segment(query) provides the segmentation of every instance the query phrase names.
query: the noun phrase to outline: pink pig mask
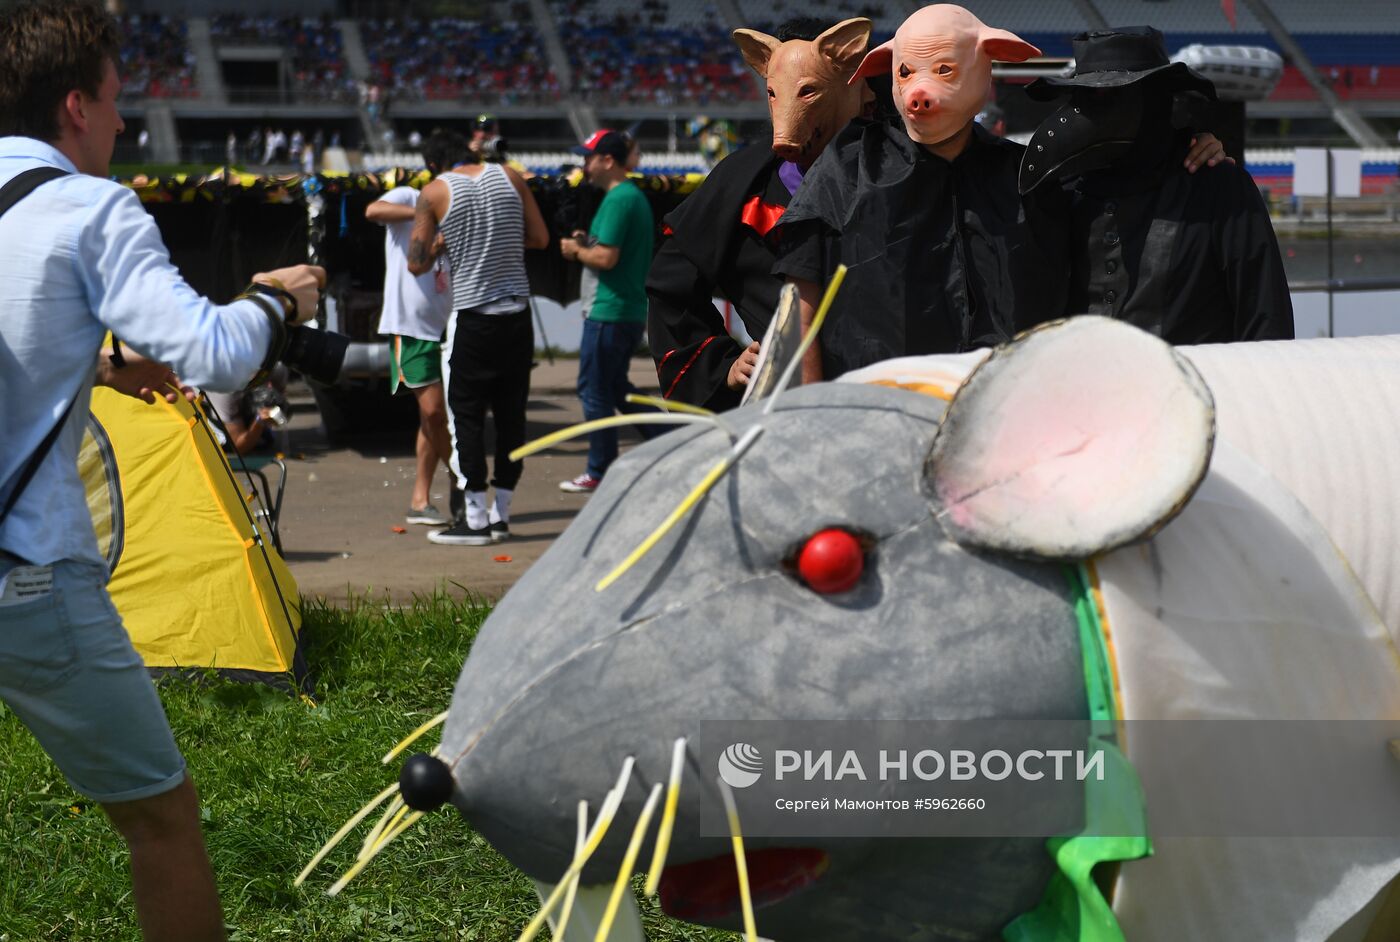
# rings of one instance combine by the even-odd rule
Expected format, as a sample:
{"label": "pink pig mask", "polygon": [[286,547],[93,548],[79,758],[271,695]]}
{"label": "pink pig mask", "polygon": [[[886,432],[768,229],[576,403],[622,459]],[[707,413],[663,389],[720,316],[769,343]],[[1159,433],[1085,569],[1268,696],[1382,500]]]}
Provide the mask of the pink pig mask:
{"label": "pink pig mask", "polygon": [[847,82],[867,50],[872,23],[864,17],[845,20],[824,31],[814,41],[792,40],[783,43],[768,34],[748,29],[736,29],[732,35],[746,61],[766,83],[773,133],[773,153],[808,168],[833,137],[874,98],[864,82]]}
{"label": "pink pig mask", "polygon": [[972,12],[953,4],[937,4],[920,8],[899,27],[892,40],[870,51],[850,81],[854,83],[886,71],[893,75],[893,93],[910,138],[923,145],[938,145],[954,137],[973,120],[987,100],[993,60],[1020,62],[1040,55],[1039,49],[1007,31],[986,26]]}

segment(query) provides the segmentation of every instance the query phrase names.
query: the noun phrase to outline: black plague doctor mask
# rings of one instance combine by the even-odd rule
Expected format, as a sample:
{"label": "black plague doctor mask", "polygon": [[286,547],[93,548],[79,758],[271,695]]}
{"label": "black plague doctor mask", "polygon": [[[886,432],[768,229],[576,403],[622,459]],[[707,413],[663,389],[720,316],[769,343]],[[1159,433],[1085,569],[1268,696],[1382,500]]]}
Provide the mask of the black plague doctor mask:
{"label": "black plague doctor mask", "polygon": [[1037,128],[1027,146],[1019,174],[1019,191],[1024,195],[1051,178],[1059,180],[1110,167],[1134,174],[1164,161],[1173,135],[1173,96],[1179,92],[1195,92],[1213,99],[1216,95],[1210,82],[1180,63],[1168,61],[1160,32],[1150,27],[1135,27],[1117,31],[1098,31],[1075,36],[1076,69],[1072,77],[1039,79],[1027,88],[1027,94],[1040,101],[1062,99],[1063,105]]}

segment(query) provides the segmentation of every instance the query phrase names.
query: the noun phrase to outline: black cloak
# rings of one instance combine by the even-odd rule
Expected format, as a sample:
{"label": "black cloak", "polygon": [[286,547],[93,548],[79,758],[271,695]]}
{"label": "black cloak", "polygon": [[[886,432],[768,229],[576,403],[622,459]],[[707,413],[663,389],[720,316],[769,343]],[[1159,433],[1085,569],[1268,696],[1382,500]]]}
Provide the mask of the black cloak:
{"label": "black cloak", "polygon": [[772,153],[769,139],[749,144],[721,161],[697,190],[664,219],[668,234],[653,262],[646,285],[649,301],[648,334],[663,396],[721,411],[737,406],[742,394],[727,388],[728,371],[744,349],[726,332],[724,319],[712,301],[717,294],[730,301],[750,336],[760,340],[772,317],[783,281],[771,272],[776,258],[774,225],[789,203],[790,195],[777,174],[782,161]]}
{"label": "black cloak", "polygon": [[965,351],[1010,340],[1019,325],[1053,319],[1064,312],[1067,286],[1062,202],[1041,211],[1042,199],[1023,202],[1016,187],[1023,147],[974,126],[966,150],[949,163],[910,139],[901,125],[881,122],[847,128],[815,162],[781,221],[777,274],[825,284],[840,262],[850,270],[821,334],[824,378],[831,379],[853,369],[896,356]]}
{"label": "black cloak", "polygon": [[1132,323],[1176,345],[1294,338],[1294,319],[1286,275],[1271,218],[1253,180],[1241,166],[1224,164],[1189,174],[1182,166],[1191,136],[1186,133],[1139,150],[1152,156],[1072,178],[1063,187],[1072,204],[1070,245],[1072,274],[1068,311],[1114,317]]}

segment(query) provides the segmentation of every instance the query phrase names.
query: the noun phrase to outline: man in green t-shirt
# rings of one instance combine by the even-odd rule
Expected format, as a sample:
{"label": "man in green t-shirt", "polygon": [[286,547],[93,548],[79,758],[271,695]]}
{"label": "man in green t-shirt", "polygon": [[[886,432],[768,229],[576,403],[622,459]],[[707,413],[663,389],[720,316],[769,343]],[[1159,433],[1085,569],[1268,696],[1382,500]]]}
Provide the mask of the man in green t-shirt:
{"label": "man in green t-shirt", "polygon": [[[635,390],[627,378],[630,361],[644,334],[648,307],[645,285],[653,254],[653,218],[646,197],[627,178],[626,164],[630,147],[624,134],[604,129],[574,151],[586,157],[584,169],[588,182],[606,193],[595,214],[587,238],[561,238],[561,253],[566,260],[576,260],[597,273],[598,284],[592,306],[585,320],[580,351],[578,390],[586,420],[604,418],[619,412],[645,411],[626,402],[626,396]],[[574,493],[592,493],[617,455],[618,441],[615,429],[590,434],[588,466],[584,473],[559,485],[562,490]],[[637,426],[645,438],[657,434],[654,426]]]}

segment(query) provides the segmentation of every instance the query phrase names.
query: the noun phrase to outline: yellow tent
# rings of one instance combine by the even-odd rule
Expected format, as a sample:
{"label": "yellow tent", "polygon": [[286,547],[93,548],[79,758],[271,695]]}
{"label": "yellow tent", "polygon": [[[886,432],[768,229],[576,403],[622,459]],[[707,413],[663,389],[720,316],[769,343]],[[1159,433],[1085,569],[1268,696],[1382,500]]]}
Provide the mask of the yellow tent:
{"label": "yellow tent", "polygon": [[91,414],[79,462],[100,544],[112,570],[109,591],[138,652],[152,670],[216,670],[231,677],[302,687],[307,673],[297,645],[301,618],[296,585],[280,555],[258,529],[255,506],[233,473],[201,410],[187,402],[146,404],[102,387],[93,391]]}

